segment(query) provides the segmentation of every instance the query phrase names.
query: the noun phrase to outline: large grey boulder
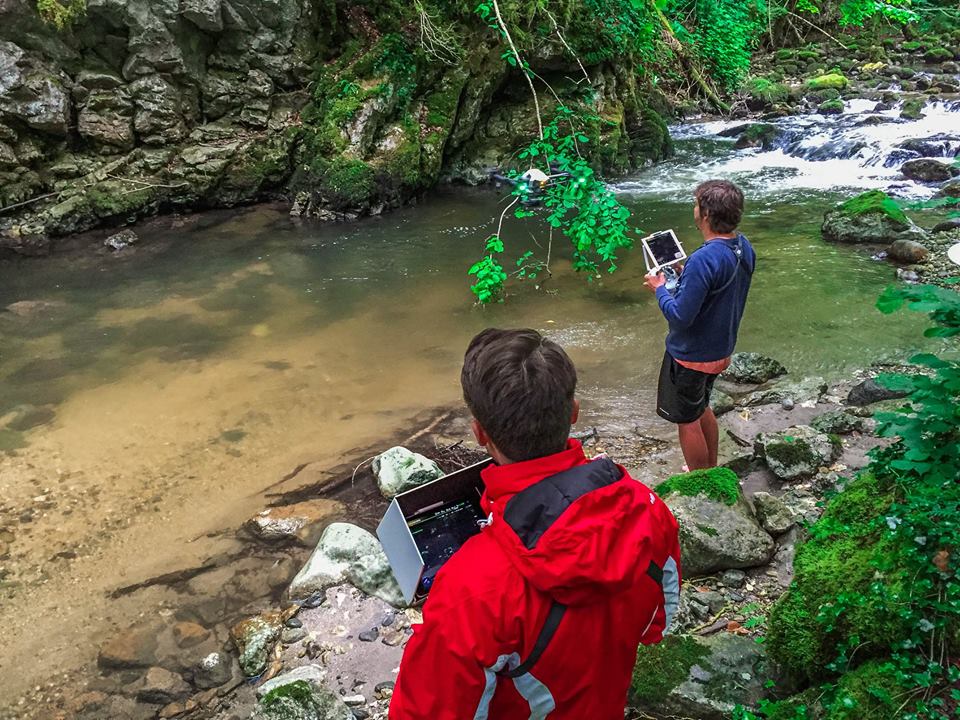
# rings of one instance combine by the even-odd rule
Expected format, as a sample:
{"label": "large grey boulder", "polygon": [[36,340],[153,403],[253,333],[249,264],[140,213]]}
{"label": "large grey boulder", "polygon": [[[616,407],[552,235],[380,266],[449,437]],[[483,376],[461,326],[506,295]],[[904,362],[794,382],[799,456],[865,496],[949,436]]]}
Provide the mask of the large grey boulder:
{"label": "large grey boulder", "polygon": [[821,229],[824,239],[830,241],[857,244],[867,243],[888,244],[902,238],[914,240],[920,242],[926,237],[925,232],[911,221],[897,205],[894,200],[880,190],[864,193],[840,205],[826,213]]}
{"label": "large grey boulder", "polygon": [[306,598],[315,593],[340,584],[349,583],[369,595],[376,596],[395,606],[402,606],[404,601],[385,554],[377,539],[367,531],[349,523],[332,523],[324,532],[314,552],[307,563],[295,577],[288,589],[289,598],[296,600]]}
{"label": "large grey boulder", "polygon": [[755,441],[755,452],[757,456],[764,459],[770,469],[778,478],[788,481],[811,477],[822,467],[831,465],[842,452],[842,445],[837,437],[832,437],[806,425],[800,425],[780,432],[759,434]]}
{"label": "large grey boulder", "polygon": [[0,116],[9,116],[38,131],[61,137],[66,137],[69,115],[69,99],[60,77],[56,71],[28,55],[24,49],[11,42],[0,40]]}
{"label": "large grey boulder", "polygon": [[443,476],[443,472],[435,462],[421,455],[398,445],[382,453],[374,459],[372,467],[380,490],[384,497],[390,499],[396,495]]}
{"label": "large grey boulder", "polygon": [[780,363],[773,359],[754,352],[738,352],[732,356],[730,365],[722,374],[723,379],[738,383],[749,384],[761,384],[787,373],[786,368]]}
{"label": "large grey boulder", "polygon": [[664,500],[678,520],[682,563],[685,576],[705,575],[728,569],[756,567],[768,563],[775,551],[775,543],[768,533],[760,526],[747,503],[741,498],[732,505],[701,495],[672,495]]}
{"label": "large grey boulder", "polygon": [[275,689],[263,697],[251,716],[251,720],[355,720],[355,716],[347,705],[336,695],[327,689],[319,687],[304,680],[298,680]]}
{"label": "large grey boulder", "polygon": [[[768,680],[781,680],[774,664],[767,659],[764,647],[752,638],[728,633],[720,633],[707,637],[678,635],[668,636],[660,644],[640,647],[629,699],[629,706],[657,718],[695,718],[699,720],[727,720],[737,705],[753,707],[769,695]],[[777,681],[777,692],[790,690]]]}

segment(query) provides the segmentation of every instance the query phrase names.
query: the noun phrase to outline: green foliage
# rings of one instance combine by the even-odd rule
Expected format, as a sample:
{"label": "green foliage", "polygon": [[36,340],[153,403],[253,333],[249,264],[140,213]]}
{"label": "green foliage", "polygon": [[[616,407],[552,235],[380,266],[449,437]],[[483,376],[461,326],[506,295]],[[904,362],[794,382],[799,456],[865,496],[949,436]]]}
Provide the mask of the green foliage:
{"label": "green foliage", "polygon": [[909,221],[907,217],[897,203],[885,193],[878,190],[863,193],[841,204],[838,208],[841,212],[853,216],[875,213],[882,213],[894,221],[906,225]]}
{"label": "green foliage", "polygon": [[469,269],[468,274],[476,277],[476,283],[470,288],[480,304],[487,304],[494,301],[502,301],[503,286],[508,277],[498,257],[504,253],[504,246],[498,235],[491,235],[485,245],[486,253],[482,259],[476,263]]}
{"label": "green foliage", "polygon": [[376,178],[374,170],[366,163],[361,160],[344,157],[339,157],[330,163],[320,177],[320,183],[323,190],[337,207],[351,207],[359,205],[369,200],[376,192]]}
{"label": "green foliage", "polygon": [[36,7],[39,15],[46,22],[55,26],[58,30],[62,30],[72,25],[85,15],[87,10],[86,0],[36,0]]}
{"label": "green foliage", "polygon": [[675,18],[674,26],[677,37],[691,45],[704,66],[720,86],[728,90],[737,89],[749,71],[752,52],[762,34],[767,28],[767,15],[766,0],[673,0],[667,5],[669,17]]}
{"label": "green foliage", "polygon": [[647,705],[660,702],[666,698],[670,692],[687,679],[690,668],[708,655],[708,650],[691,637],[670,635],[655,645],[640,645],[630,690],[631,702]]}
{"label": "green foliage", "polygon": [[657,494],[664,498],[674,493],[684,496],[702,495],[731,506],[737,503],[740,496],[739,478],[730,468],[719,467],[709,469],[697,470],[673,476],[656,487]]}
{"label": "green foliage", "polygon": [[[960,648],[960,585],[957,581],[955,556],[960,543],[960,364],[953,355],[918,354],[911,360],[923,373],[882,376],[883,384],[910,392],[903,408],[877,414],[878,432],[893,442],[873,452],[869,469],[830,502],[822,519],[811,528],[812,539],[797,550],[795,583],[773,609],[769,640],[773,655],[795,671],[837,679],[820,687],[817,717],[838,720],[879,717],[907,720],[944,720],[955,716],[960,670],[952,661]],[[960,295],[951,289],[920,286],[890,288],[878,299],[878,309],[887,314],[904,307],[928,314],[934,325],[924,334],[946,340],[960,337]],[[767,703],[758,710],[763,718],[778,718],[786,703]],[[740,709],[743,720],[758,716]],[[814,717],[805,710],[796,717]]]}

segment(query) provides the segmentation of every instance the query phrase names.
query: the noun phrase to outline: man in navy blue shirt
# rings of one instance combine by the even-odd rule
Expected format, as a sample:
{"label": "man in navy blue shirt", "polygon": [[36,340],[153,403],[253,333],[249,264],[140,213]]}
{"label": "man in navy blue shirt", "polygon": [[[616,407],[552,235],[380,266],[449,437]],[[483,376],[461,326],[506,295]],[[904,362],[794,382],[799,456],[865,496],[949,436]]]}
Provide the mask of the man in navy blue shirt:
{"label": "man in navy blue shirt", "polygon": [[655,292],[660,308],[668,322],[669,330],[658,386],[657,412],[663,418],[678,425],[681,448],[689,470],[713,467],[717,464],[719,433],[716,418],[709,405],[715,378],[729,366],[755,267],[756,257],[751,244],[737,229],[743,214],[744,198],[742,191],[730,181],[710,180],[695,189],[694,218],[705,243],[690,255],[681,273],[678,286],[672,294],[666,288],[664,274],[648,275],[644,283]]}

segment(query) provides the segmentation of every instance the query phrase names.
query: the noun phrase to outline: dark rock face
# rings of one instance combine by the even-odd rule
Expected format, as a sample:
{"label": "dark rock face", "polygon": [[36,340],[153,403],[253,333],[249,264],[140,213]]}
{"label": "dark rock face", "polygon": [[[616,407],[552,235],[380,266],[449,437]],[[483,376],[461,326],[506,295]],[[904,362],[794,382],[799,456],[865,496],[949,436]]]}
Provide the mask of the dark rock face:
{"label": "dark rock face", "polygon": [[901,170],[906,178],[920,182],[929,183],[946,181],[960,174],[960,170],[943,162],[928,158],[913,159],[904,163]]}
{"label": "dark rock face", "polygon": [[[50,238],[107,224],[121,225],[160,211],[227,206],[280,197],[295,199],[299,215],[347,219],[400,206],[445,177],[471,181],[486,180],[485,167],[502,163],[536,132],[531,99],[506,81],[510,71],[484,27],[458,26],[459,48],[448,58],[423,57],[419,44],[388,28],[402,23],[394,6],[377,2],[357,6],[300,0],[88,0],[86,16],[61,32],[41,21],[31,0],[0,2],[0,209],[28,201],[26,206],[0,215],[0,248],[35,255],[49,251]],[[583,146],[597,166],[623,172],[664,156],[672,150],[666,124],[656,109],[668,107],[664,98],[616,63],[601,59],[590,67],[606,120]],[[530,54],[535,70],[558,78],[578,70],[564,50],[549,46]]]}
{"label": "dark rock face", "polygon": [[847,404],[855,406],[864,406],[885,400],[901,398],[906,397],[907,393],[886,388],[880,385],[876,380],[871,378],[864,381],[851,389],[847,399]]}

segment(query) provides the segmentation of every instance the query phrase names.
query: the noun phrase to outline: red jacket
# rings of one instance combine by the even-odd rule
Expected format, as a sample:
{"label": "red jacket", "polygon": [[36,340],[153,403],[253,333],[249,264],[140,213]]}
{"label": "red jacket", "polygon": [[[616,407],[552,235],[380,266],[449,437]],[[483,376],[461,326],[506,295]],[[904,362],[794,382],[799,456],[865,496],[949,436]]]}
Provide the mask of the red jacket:
{"label": "red jacket", "polygon": [[[440,570],[424,608],[424,622],[416,627],[403,656],[389,713],[391,720],[614,720],[622,720],[638,645],[658,642],[677,607],[680,587],[678,532],[675,517],[653,492],[606,458],[588,462],[579,443],[571,440],[566,451],[544,458],[483,470],[486,492],[481,502],[491,521],[478,535],[470,539]],[[529,658],[555,604],[566,606],[554,635],[530,671],[511,679],[498,674],[515,668]]]}

